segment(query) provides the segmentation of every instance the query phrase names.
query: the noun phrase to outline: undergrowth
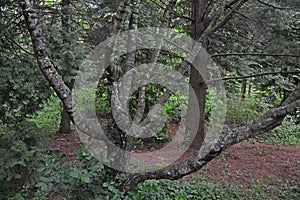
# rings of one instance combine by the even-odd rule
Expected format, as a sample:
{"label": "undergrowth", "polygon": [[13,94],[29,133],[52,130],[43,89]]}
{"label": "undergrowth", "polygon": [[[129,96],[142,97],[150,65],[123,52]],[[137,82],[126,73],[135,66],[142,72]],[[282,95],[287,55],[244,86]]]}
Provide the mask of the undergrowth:
{"label": "undergrowth", "polygon": [[27,118],[26,121],[30,121],[34,123],[40,128],[42,128],[46,130],[51,133],[55,133],[58,130],[60,121],[62,104],[60,100],[54,92],[52,92],[52,94],[47,100],[43,102],[42,106],[42,109],[36,112]]}
{"label": "undergrowth", "polygon": [[26,188],[25,185],[35,180],[36,176],[36,169],[38,165],[39,160],[42,156],[45,151],[45,147],[48,141],[49,136],[47,134],[44,129],[42,129],[37,126],[32,122],[24,121],[14,125],[5,125],[0,123],[0,137],[1,141],[0,146],[0,199],[6,199],[13,195],[22,189]]}
{"label": "undergrowth", "polygon": [[250,139],[251,142],[257,142],[266,144],[281,145],[295,145],[300,144],[300,124],[296,124],[295,121],[294,117],[290,116],[287,116],[283,121],[281,126],[278,127],[269,132],[262,135],[254,138],[255,139]]}
{"label": "undergrowth", "polygon": [[[165,200],[205,199],[300,199],[300,192],[298,187],[291,188],[284,185],[279,187],[266,185],[258,180],[253,182],[249,188],[245,189],[238,188],[237,186],[226,182],[215,183],[200,176],[198,176],[190,180],[183,179],[175,181],[165,180],[148,180],[139,184],[126,194],[123,193],[118,190],[118,182],[126,178],[126,175],[116,177],[112,175],[110,170],[102,163],[92,157],[86,149],[81,149],[78,153],[78,160],[70,162],[64,159],[64,155],[56,154],[43,154],[45,149],[42,143],[49,138],[49,132],[52,133],[57,129],[59,124],[61,103],[54,94],[44,104],[42,109],[26,119],[23,123],[16,126],[8,126],[1,124],[0,128],[1,138],[0,151],[1,155],[0,160],[1,167],[0,174],[0,199],[33,199],[37,200],[42,199],[101,199],[154,200],[167,199]],[[252,141],[281,145],[299,144],[300,138],[299,134],[300,126],[295,123],[295,118],[287,116],[281,126],[275,129],[271,132],[261,137],[252,139]],[[246,99],[237,103],[232,100],[228,102],[227,119],[233,123],[240,123],[256,119],[259,113],[263,110],[269,108],[269,104],[259,104],[263,106],[257,108],[258,100],[250,99]]]}

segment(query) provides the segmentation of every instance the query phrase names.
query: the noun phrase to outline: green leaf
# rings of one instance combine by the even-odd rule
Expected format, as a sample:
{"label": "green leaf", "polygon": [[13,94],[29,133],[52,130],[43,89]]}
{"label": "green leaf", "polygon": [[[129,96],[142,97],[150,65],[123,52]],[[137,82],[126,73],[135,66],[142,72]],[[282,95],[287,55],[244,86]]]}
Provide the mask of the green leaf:
{"label": "green leaf", "polygon": [[43,191],[49,190],[48,189],[47,183],[46,185],[44,182],[40,182],[35,185],[36,187],[41,188],[42,192]]}
{"label": "green leaf", "polygon": [[70,176],[74,178],[78,178],[80,175],[80,174],[79,170],[75,168],[74,170],[70,172]]}
{"label": "green leaf", "polygon": [[86,176],[85,175],[82,179],[83,182],[87,183],[91,183],[92,181],[90,177]]}

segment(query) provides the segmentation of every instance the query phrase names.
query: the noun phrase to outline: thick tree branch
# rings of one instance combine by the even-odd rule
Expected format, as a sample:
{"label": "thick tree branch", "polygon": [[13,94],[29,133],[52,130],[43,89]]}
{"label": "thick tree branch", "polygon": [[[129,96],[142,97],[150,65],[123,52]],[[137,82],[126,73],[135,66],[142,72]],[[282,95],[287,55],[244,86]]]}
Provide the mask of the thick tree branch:
{"label": "thick tree branch", "polygon": [[[111,34],[110,32],[110,37],[112,37],[119,34],[122,29],[126,15],[126,8],[128,5],[130,1],[131,0],[123,0],[119,2],[119,6],[113,20],[114,25],[113,23]],[[105,58],[110,65],[108,68],[109,76],[108,74],[109,86],[109,90],[111,90],[112,85],[117,79],[119,75],[119,71],[117,67],[116,65],[115,67],[114,61],[115,41],[113,42],[108,47],[107,45],[106,51]]]}
{"label": "thick tree branch", "polygon": [[281,124],[284,118],[288,114],[292,114],[300,109],[300,88],[297,88],[287,99],[282,105],[277,108],[273,108],[268,111],[258,120],[254,122],[244,126],[233,129],[222,134],[219,138],[212,142],[208,144],[203,146],[200,150],[199,154],[194,157],[190,158],[179,163],[173,164],[159,171],[151,172],[147,172],[131,175],[127,180],[123,182],[122,187],[123,191],[129,191],[132,187],[141,182],[148,179],[166,179],[175,180],[192,173],[197,171],[218,155],[227,148],[235,144],[247,139],[264,133],[273,129]]}

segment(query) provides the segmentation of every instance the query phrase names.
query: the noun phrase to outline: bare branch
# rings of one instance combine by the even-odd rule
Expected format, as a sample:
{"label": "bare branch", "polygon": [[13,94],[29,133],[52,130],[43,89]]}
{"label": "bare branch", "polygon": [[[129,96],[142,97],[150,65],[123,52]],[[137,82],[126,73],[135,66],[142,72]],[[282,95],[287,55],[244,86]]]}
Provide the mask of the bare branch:
{"label": "bare branch", "polygon": [[222,54],[216,54],[211,56],[212,58],[216,57],[220,57],[235,56],[259,56],[266,57],[264,56],[279,57],[300,57],[300,55],[286,54],[276,54],[260,53],[226,53]]}
{"label": "bare branch", "polygon": [[279,75],[290,74],[297,74],[299,73],[300,75],[300,71],[281,71],[277,72],[270,72],[258,74],[242,76],[232,77],[228,77],[217,79],[213,79],[208,82],[208,84],[212,82],[219,81],[227,80],[244,79],[256,77],[270,75],[274,75],[281,74]]}
{"label": "bare branch", "polygon": [[13,44],[16,45],[19,49],[32,56],[33,56],[35,55],[31,52],[25,49],[19,44],[15,41],[9,37],[5,37]]}
{"label": "bare branch", "polygon": [[[192,21],[193,19],[191,17],[182,15],[178,13],[172,9],[171,10],[170,9],[171,13],[178,17]],[[158,6],[162,9],[165,10],[167,6],[166,5],[164,6],[153,0],[150,0],[151,2]]]}
{"label": "bare branch", "polygon": [[241,8],[243,4],[244,4],[248,1],[246,0],[240,0],[233,8],[228,14],[221,22],[217,24],[213,27],[212,28],[205,31],[207,33],[203,34],[209,36],[221,28],[226,24],[227,24],[230,19],[234,16],[235,12]]}
{"label": "bare branch", "polygon": [[269,7],[273,8],[273,9],[288,10],[292,10],[296,8],[288,7],[281,7],[271,4],[265,2],[261,0],[257,0],[258,2]]}

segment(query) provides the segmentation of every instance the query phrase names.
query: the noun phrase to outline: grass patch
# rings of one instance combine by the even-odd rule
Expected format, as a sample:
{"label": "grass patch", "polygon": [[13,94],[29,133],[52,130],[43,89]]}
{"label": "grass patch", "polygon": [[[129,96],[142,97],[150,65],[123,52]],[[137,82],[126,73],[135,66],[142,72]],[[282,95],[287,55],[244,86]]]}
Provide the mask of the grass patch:
{"label": "grass patch", "polygon": [[55,133],[59,128],[60,121],[61,117],[61,112],[62,104],[60,100],[54,92],[53,92],[51,96],[41,105],[42,109],[36,112],[32,115],[27,118],[26,121],[29,121],[35,123],[38,127],[48,131],[51,133]]}

